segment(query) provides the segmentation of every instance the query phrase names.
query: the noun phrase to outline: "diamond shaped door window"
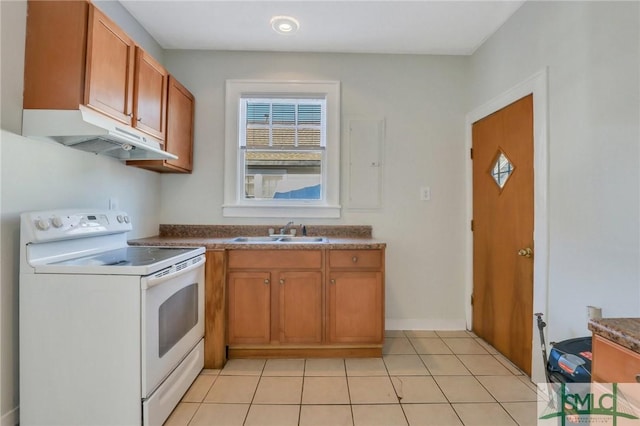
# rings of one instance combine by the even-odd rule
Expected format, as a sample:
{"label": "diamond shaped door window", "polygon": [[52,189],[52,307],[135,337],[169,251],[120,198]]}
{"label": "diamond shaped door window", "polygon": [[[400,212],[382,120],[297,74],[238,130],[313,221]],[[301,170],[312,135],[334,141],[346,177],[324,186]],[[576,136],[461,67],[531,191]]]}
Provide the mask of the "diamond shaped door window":
{"label": "diamond shaped door window", "polygon": [[496,159],[491,170],[491,175],[498,187],[502,189],[506,183],[513,171],[514,167],[511,162],[505,154],[500,150],[499,153],[496,157]]}

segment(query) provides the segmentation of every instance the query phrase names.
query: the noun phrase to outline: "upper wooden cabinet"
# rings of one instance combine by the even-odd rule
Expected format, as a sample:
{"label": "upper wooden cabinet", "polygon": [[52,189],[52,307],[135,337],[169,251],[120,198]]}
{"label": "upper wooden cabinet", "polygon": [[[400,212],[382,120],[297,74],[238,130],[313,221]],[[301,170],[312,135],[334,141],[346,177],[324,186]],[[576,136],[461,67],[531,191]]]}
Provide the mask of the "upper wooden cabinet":
{"label": "upper wooden cabinet", "polygon": [[[167,99],[168,73],[161,64],[139,47],[136,47],[133,126],[162,140],[165,140],[165,136],[167,116]],[[166,144],[164,149],[167,150]]]}
{"label": "upper wooden cabinet", "polygon": [[165,150],[178,156],[178,160],[128,161],[126,164],[164,173],[191,173],[193,166],[193,152],[195,101],[194,97],[174,76],[169,76],[168,83],[167,113],[166,117],[167,125],[166,131]]}
{"label": "upper wooden cabinet", "polygon": [[168,73],[159,63],[137,46],[131,38],[102,12],[86,1],[37,1],[29,0],[28,5],[25,62],[25,81],[23,105],[25,109],[77,110],[80,105],[85,105],[127,125],[131,126],[164,142],[166,129]]}
{"label": "upper wooden cabinet", "polygon": [[83,1],[28,1],[28,8],[26,34],[24,92],[23,105],[25,109],[51,109],[74,110],[86,102],[84,96],[89,4]]}
{"label": "upper wooden cabinet", "polygon": [[90,5],[89,10],[86,73],[84,96],[84,104],[106,114],[117,120],[129,125],[133,123],[134,68],[135,45],[132,39],[99,10]]}

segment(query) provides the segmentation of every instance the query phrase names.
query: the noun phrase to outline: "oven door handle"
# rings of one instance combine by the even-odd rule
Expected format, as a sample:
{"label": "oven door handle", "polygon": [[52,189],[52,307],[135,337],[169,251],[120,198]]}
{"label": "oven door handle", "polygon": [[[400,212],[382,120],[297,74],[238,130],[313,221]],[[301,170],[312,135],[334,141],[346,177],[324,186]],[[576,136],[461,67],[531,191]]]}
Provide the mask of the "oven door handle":
{"label": "oven door handle", "polygon": [[176,278],[193,270],[204,266],[205,255],[199,255],[195,262],[179,271],[171,271],[163,275],[157,276],[160,272],[153,275],[148,276],[143,285],[143,289],[149,288],[157,285],[168,280]]}

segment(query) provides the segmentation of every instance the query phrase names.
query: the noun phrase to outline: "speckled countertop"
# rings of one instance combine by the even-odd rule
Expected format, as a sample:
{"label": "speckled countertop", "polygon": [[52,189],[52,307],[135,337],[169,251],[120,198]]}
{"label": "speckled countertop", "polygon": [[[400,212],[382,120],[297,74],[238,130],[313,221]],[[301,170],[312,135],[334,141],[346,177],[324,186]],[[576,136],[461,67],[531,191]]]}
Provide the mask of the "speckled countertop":
{"label": "speckled countertop", "polygon": [[[283,225],[167,225],[161,224],[159,230],[159,235],[152,237],[133,240],[128,241],[130,245],[203,246],[210,250],[237,249],[374,249],[386,248],[386,243],[372,238],[372,226],[357,226],[341,225],[337,226],[315,225],[307,225],[307,236],[321,236],[326,238],[327,242],[317,243],[313,242],[305,243],[290,243],[280,242],[276,243],[262,242],[236,242],[232,241],[235,237],[244,236],[268,236],[270,228],[278,232]],[[302,235],[301,226],[294,226],[297,236]]]}
{"label": "speckled countertop", "polygon": [[603,318],[599,319],[591,319],[587,327],[594,333],[636,352],[640,353],[640,318]]}

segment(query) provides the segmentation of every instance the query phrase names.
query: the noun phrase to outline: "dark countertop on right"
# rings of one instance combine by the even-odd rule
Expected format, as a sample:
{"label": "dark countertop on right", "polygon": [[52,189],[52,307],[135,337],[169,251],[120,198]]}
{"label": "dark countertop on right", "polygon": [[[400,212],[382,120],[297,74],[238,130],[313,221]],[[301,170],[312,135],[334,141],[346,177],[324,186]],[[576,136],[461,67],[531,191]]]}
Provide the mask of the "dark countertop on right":
{"label": "dark countertop on right", "polygon": [[640,353],[640,318],[601,318],[599,319],[593,319],[589,320],[588,328],[595,334],[612,341],[635,352]]}

